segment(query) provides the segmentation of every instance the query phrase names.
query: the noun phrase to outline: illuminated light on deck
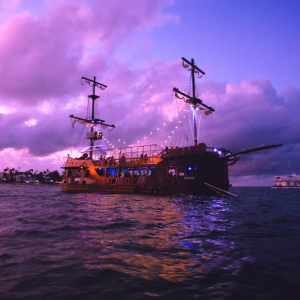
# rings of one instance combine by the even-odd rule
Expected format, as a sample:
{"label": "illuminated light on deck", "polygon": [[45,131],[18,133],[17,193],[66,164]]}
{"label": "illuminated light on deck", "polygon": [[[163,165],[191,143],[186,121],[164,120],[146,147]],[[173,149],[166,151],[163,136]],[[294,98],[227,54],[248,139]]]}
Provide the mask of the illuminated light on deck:
{"label": "illuminated light on deck", "polygon": [[217,150],[218,149],[214,148],[214,152],[217,152]]}

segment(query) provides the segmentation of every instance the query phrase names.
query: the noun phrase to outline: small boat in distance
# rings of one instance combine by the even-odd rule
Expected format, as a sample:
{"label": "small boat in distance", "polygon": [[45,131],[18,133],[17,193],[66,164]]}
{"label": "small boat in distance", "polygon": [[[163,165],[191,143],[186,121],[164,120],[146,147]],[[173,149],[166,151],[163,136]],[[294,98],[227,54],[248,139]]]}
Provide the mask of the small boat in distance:
{"label": "small boat in distance", "polygon": [[84,149],[84,154],[78,158],[69,157],[62,168],[65,169],[61,185],[63,191],[78,192],[123,193],[133,193],[171,195],[214,195],[220,193],[227,193],[230,186],[228,172],[228,167],[236,163],[239,159],[239,155],[281,146],[281,145],[272,145],[249,149],[235,154],[224,148],[216,148],[199,141],[196,112],[202,111],[207,115],[215,110],[207,105],[196,96],[195,79],[195,74],[205,74],[201,69],[197,67],[193,60],[182,58],[183,67],[188,69],[191,73],[192,89],[189,94],[184,93],[177,88],[173,89],[176,96],[185,102],[192,114],[192,120],[193,144],[186,147],[177,145],[163,148],[157,144],[149,145],[140,145],[131,147],[107,149],[100,145],[95,145],[95,142],[103,138],[103,133],[98,129],[112,129],[116,126],[108,124],[103,120],[95,117],[95,100],[99,98],[95,93],[95,86],[105,89],[106,85],[96,81],[96,77],[90,79],[82,77],[93,89],[93,94],[88,96],[92,101],[92,112],[90,118],[80,118],[70,115],[73,120],[72,124],[76,122],[88,125],[90,129],[86,136],[90,141],[90,146]]}
{"label": "small boat in distance", "polygon": [[300,188],[300,176],[295,175],[297,174],[291,174],[293,175],[285,176],[274,176],[274,185],[270,188]]}

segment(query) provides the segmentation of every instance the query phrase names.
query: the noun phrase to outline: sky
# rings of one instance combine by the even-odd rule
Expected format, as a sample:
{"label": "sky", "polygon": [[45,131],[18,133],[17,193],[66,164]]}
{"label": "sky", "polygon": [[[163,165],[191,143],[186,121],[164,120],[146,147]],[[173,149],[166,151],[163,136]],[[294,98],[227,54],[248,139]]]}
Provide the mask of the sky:
{"label": "sky", "polygon": [[190,72],[182,66],[182,57],[195,60],[196,65],[206,73],[203,77],[196,79],[197,91],[204,103],[214,108],[215,112],[208,116],[202,115],[203,129],[214,147],[223,147],[235,152],[271,144],[283,144],[283,147],[242,155],[235,165],[229,167],[230,181],[233,185],[254,186],[269,186],[273,184],[273,176],[281,175],[300,174],[299,152],[300,148],[300,60],[299,56],[300,40],[300,1],[286,0],[79,0],[0,0],[0,7],[0,172],[7,167],[25,171],[29,169],[40,170],[60,170],[68,155],[75,156],[87,145],[87,141],[81,139],[84,129],[78,124],[71,126],[70,114],[83,118],[87,117],[87,95],[91,93],[91,87],[81,81],[81,77],[94,78],[108,87],[104,90],[98,89],[97,114],[109,124],[117,125],[113,131],[103,130],[105,144],[116,147],[148,143],[170,145],[186,107],[172,93],[173,87],[189,92]]}

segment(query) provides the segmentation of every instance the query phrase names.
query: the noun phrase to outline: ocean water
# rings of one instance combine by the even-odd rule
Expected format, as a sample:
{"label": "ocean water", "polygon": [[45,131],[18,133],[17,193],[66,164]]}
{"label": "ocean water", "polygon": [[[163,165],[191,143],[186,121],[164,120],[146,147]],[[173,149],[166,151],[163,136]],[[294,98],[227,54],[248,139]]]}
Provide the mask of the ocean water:
{"label": "ocean water", "polygon": [[250,188],[231,188],[230,192],[239,196],[196,197],[123,195],[81,194],[61,193],[60,186],[42,185],[11,185],[0,184],[0,299],[300,299],[300,190],[276,190],[268,187]]}

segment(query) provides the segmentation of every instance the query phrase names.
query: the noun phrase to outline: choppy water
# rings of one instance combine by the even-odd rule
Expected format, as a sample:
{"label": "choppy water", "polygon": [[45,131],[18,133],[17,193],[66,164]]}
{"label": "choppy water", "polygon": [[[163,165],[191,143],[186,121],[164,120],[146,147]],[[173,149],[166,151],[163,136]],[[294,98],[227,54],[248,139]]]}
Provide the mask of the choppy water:
{"label": "choppy water", "polygon": [[276,190],[269,188],[232,188],[230,192],[237,193],[239,197],[225,196],[208,198],[160,197],[133,195],[71,194],[61,192],[59,186],[34,185],[1,185],[0,192],[0,299],[300,299],[300,190]]}

